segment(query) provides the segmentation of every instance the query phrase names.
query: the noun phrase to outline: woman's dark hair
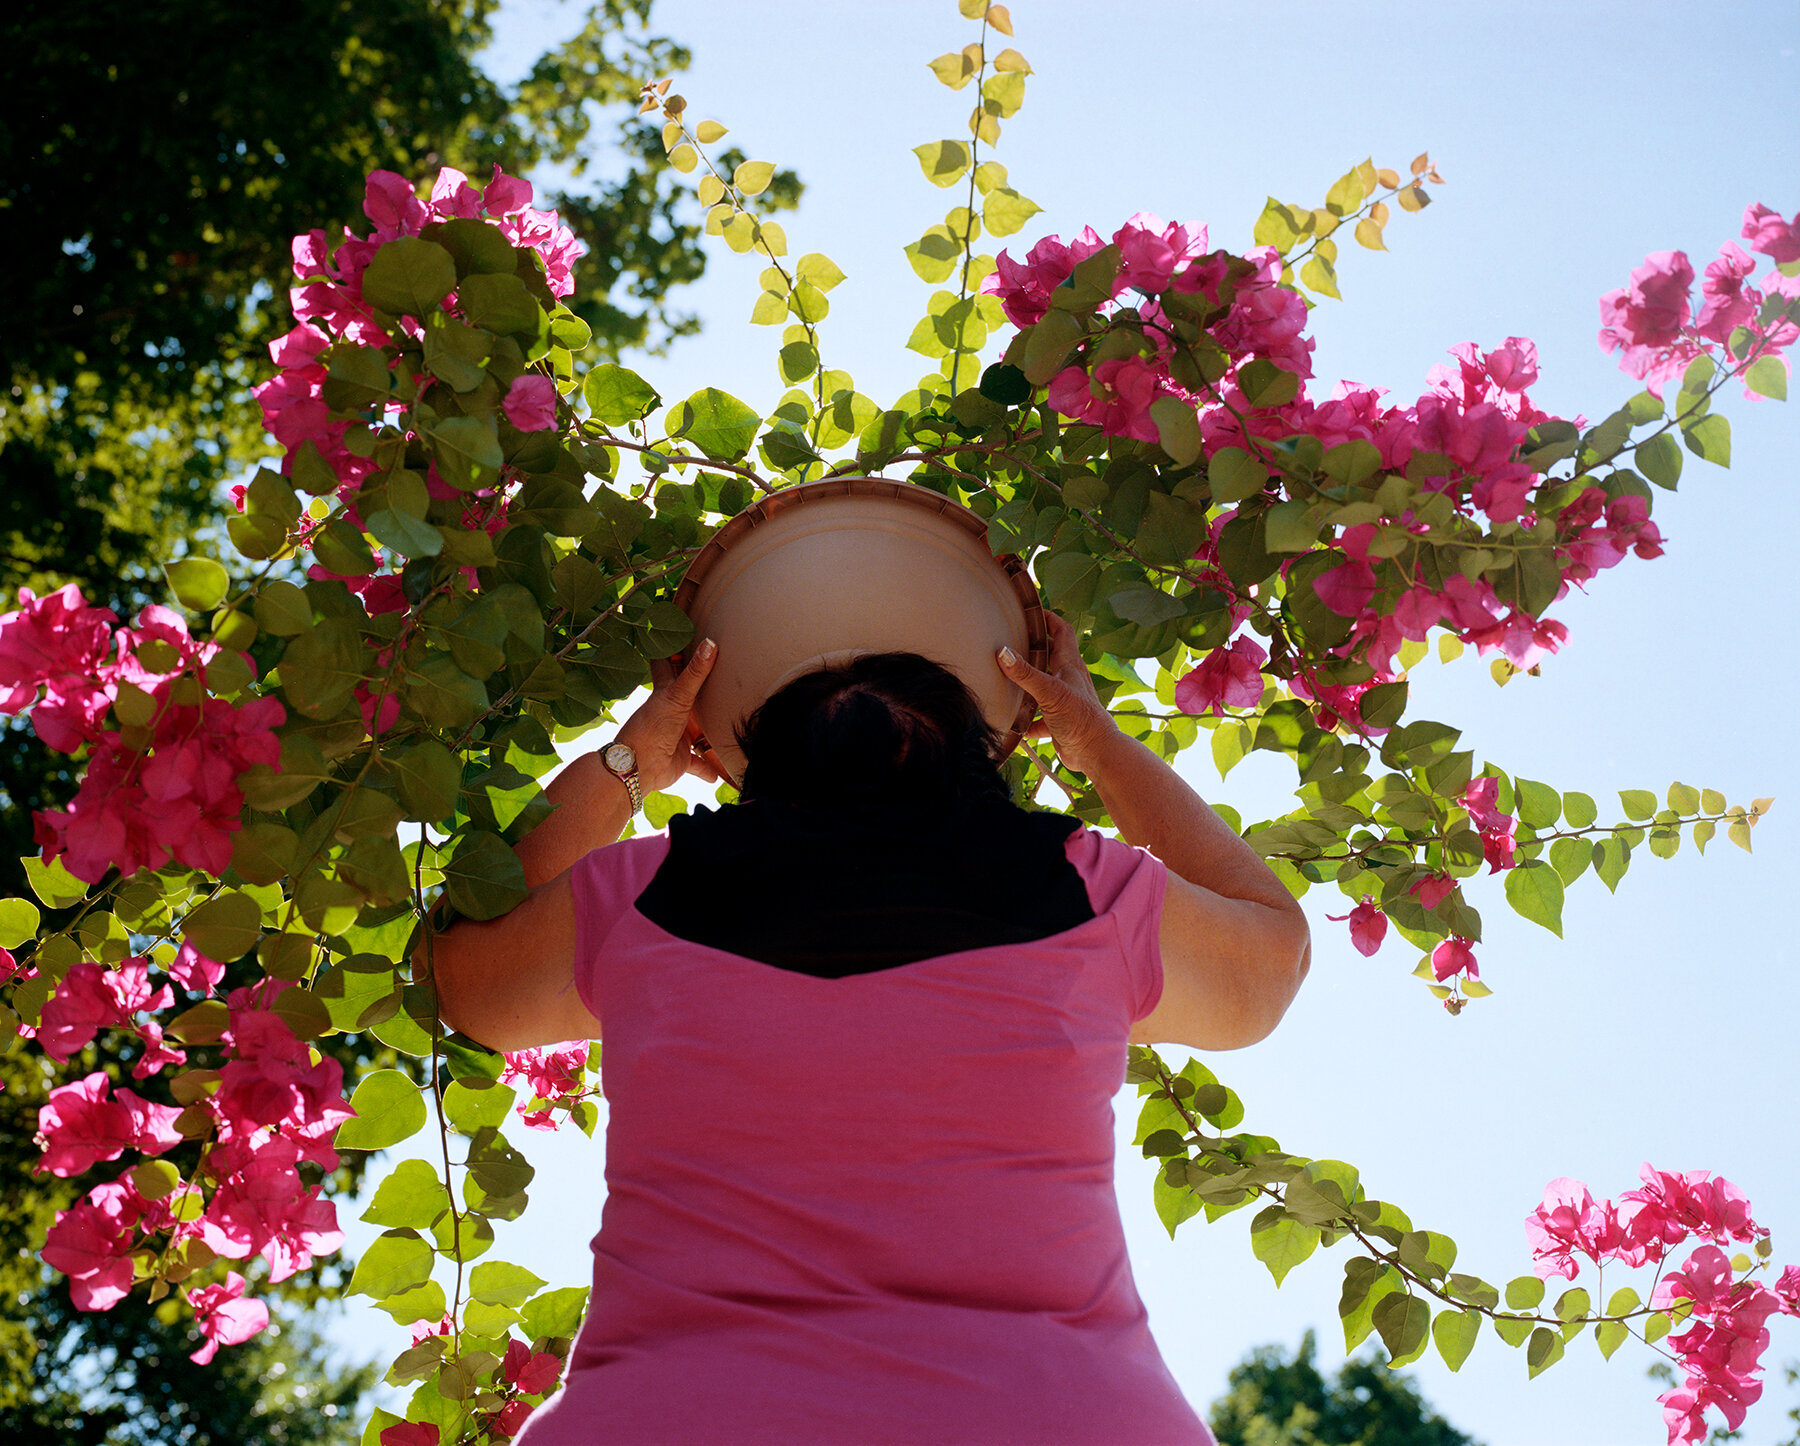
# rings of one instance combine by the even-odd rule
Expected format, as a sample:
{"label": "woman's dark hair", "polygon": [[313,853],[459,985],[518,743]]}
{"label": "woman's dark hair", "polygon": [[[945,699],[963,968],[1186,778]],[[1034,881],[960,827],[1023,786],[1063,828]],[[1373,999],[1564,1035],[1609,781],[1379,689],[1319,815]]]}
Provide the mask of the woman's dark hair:
{"label": "woman's dark hair", "polygon": [[741,797],[781,801],[821,810],[852,808],[887,812],[939,808],[985,796],[1008,797],[997,761],[998,739],[966,685],[950,670],[912,653],[869,654],[800,676],[765,701],[740,727],[737,738],[747,760]]}

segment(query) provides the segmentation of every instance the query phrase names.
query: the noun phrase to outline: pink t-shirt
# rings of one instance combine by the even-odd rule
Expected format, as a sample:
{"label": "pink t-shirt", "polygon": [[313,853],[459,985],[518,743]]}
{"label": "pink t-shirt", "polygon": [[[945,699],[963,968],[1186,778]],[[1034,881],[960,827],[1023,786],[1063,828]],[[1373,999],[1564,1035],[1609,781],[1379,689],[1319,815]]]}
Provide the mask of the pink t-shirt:
{"label": "pink t-shirt", "polygon": [[562,1390],[530,1419],[520,1446],[628,1446],[715,1443],[1097,1446],[1207,1446],[1211,1439],[1161,1361],[1132,1280],[1114,1193],[1112,1097],[1123,1084],[1128,1031],[1160,997],[1159,929],[1166,871],[1151,855],[1082,829],[1066,845],[1096,916],[1041,941],[954,953],[837,980],[793,972],[670,936],[633,907],[669,848],[664,835],[635,839],[590,853],[572,871],[578,930],[576,989],[605,1028],[606,1201],[594,1249],[593,1292]]}

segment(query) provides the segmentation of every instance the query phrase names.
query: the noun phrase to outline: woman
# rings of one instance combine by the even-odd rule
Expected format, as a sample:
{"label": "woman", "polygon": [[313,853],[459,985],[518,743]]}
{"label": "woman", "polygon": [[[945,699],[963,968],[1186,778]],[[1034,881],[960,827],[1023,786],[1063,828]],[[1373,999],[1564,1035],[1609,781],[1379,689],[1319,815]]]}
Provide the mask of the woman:
{"label": "woman", "polygon": [[558,810],[520,846],[532,895],[502,920],[460,924],[435,940],[433,965],[445,1021],[495,1049],[606,1035],[607,1192],[588,1317],[571,1355],[565,1388],[536,1414],[521,1440],[531,1446],[648,1442],[1203,1443],[1210,1439],[1158,1356],[1129,1272],[1114,1194],[1112,1097],[1123,1082],[1127,1039],[1225,1050],[1260,1040],[1282,1016],[1309,964],[1305,917],[1263,863],[1159,758],[1120,732],[1099,702],[1068,625],[1054,618],[1048,673],[1002,650],[997,665],[1035,700],[1061,759],[1093,782],[1126,843],[1007,802],[987,729],[966,689],[936,666],[895,654],[797,680],[747,722],[743,802],[609,848],[645,790],[706,769],[684,741],[686,719],[716,656],[709,643],[620,728],[640,776],[622,780],[593,753],[570,764],[549,789]]}

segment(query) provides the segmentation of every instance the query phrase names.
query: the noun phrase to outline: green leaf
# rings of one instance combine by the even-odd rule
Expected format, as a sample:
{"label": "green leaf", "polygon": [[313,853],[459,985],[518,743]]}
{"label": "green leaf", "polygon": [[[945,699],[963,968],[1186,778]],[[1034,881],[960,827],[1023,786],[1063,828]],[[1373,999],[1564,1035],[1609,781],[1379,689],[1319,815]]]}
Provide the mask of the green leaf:
{"label": "green leaf", "polygon": [[1566,887],[1580,877],[1592,861],[1593,851],[1591,844],[1585,839],[1569,837],[1553,840],[1549,850],[1549,863]]}
{"label": "green leaf", "polygon": [[1545,1294],[1545,1282],[1534,1275],[1514,1278],[1505,1287],[1505,1299],[1509,1308],[1515,1311],[1522,1311],[1532,1309],[1541,1303]]}
{"label": "green leaf", "polygon": [[477,327],[499,334],[535,337],[543,321],[543,309],[518,275],[475,274],[466,278],[458,290],[458,303],[468,321]]}
{"label": "green leaf", "polygon": [[431,1246],[411,1230],[390,1230],[383,1233],[364,1250],[358,1261],[347,1290],[352,1294],[364,1294],[380,1300],[420,1287],[430,1279],[434,1261],[434,1252]]}
{"label": "green leaf", "polygon": [[1561,915],[1564,899],[1564,885],[1558,871],[1541,860],[1526,860],[1505,873],[1505,892],[1509,903],[1516,912],[1549,930],[1560,938],[1562,934]]}
{"label": "green leaf", "polygon": [[439,554],[443,547],[443,537],[435,527],[405,513],[390,509],[382,509],[366,516],[364,520],[366,529],[387,549],[406,557],[431,557]]}
{"label": "green leaf", "polygon": [[1703,459],[1724,467],[1729,467],[1731,447],[1729,420],[1720,414],[1709,414],[1685,424],[1683,428],[1684,440],[1689,450]]}
{"label": "green leaf", "polygon": [[461,729],[473,723],[488,709],[488,694],[482,682],[465,673],[450,654],[432,651],[416,666],[402,676],[406,704],[431,726],[448,729]]}
{"label": "green leaf", "polygon": [[1228,503],[1240,501],[1260,493],[1269,481],[1269,471],[1262,462],[1245,451],[1235,447],[1224,447],[1214,454],[1208,461],[1208,482],[1215,503]]}
{"label": "green leaf", "polygon": [[471,1135],[483,1127],[502,1127],[517,1096],[512,1088],[494,1081],[480,1080],[453,1080],[445,1090],[443,1098],[445,1114],[452,1126],[463,1133]]}
{"label": "green leaf", "polygon": [[229,586],[229,576],[218,562],[206,558],[190,557],[165,565],[165,575],[177,599],[188,609],[194,611],[209,611],[218,607],[224,598]]}
{"label": "green leaf", "polygon": [[1532,1332],[1527,1348],[1527,1358],[1530,1378],[1534,1378],[1562,1358],[1564,1351],[1564,1341],[1559,1333],[1546,1326],[1539,1326]]}
{"label": "green leaf", "polygon": [[473,1301],[516,1309],[523,1306],[546,1282],[525,1268],[508,1262],[495,1260],[483,1263],[474,1267],[469,1280],[470,1297]]}
{"label": "green leaf", "polygon": [[1666,796],[1670,808],[1683,815],[1689,815],[1701,812],[1701,796],[1699,790],[1680,782],[1675,782],[1670,785]]}
{"label": "green leaf", "polygon": [[714,460],[735,461],[747,455],[762,421],[757,413],[740,400],[720,390],[709,387],[693,394],[682,406],[677,433],[698,447],[704,455]]}
{"label": "green leaf", "polygon": [[421,1159],[409,1159],[400,1162],[387,1177],[381,1181],[369,1206],[360,1217],[364,1222],[391,1227],[430,1228],[451,1206],[450,1198],[434,1166]]}
{"label": "green leaf", "polygon": [[1636,468],[1650,481],[1669,490],[1675,490],[1681,474],[1683,462],[1682,452],[1672,433],[1663,431],[1635,448]]}
{"label": "green leaf", "polygon": [[643,656],[652,660],[669,657],[693,640],[694,628],[691,620],[670,598],[659,599],[636,621],[633,632]]}
{"label": "green leaf", "polygon": [[377,1308],[389,1315],[397,1324],[404,1326],[423,1321],[438,1322],[446,1312],[447,1300],[442,1286],[435,1281],[427,1281],[424,1285],[386,1297],[377,1302]]}
{"label": "green leaf", "polygon": [[328,571],[343,577],[366,576],[375,570],[375,560],[361,530],[342,517],[336,517],[312,534],[310,544],[317,560]]}
{"label": "green leaf", "polygon": [[1743,374],[1743,381],[1750,390],[1762,396],[1778,400],[1785,400],[1787,395],[1787,373],[1782,361],[1774,355],[1765,355],[1752,362]]}
{"label": "green leaf", "polygon": [[828,257],[816,251],[801,256],[795,266],[795,275],[798,280],[810,283],[822,292],[828,292],[845,279],[845,273]]}
{"label": "green leaf", "polygon": [[261,932],[261,909],[256,900],[241,892],[227,891],[189,911],[181,925],[182,933],[202,955],[223,962],[235,961],[254,948]]}
{"label": "green leaf", "polygon": [[1341,300],[1333,264],[1321,254],[1315,254],[1302,265],[1299,275],[1302,285],[1315,292]]}
{"label": "green leaf", "polygon": [[439,310],[429,318],[424,329],[424,358],[427,369],[456,392],[465,393],[475,390],[488,378],[487,366],[494,352],[494,337],[491,332],[462,324]]}
{"label": "green leaf", "polygon": [[497,481],[504,458],[493,415],[465,416],[447,418],[436,423],[428,434],[440,473],[445,481],[464,492]]}
{"label": "green leaf", "polygon": [[594,418],[607,426],[622,425],[643,419],[661,403],[661,397],[644,379],[630,369],[611,363],[600,363],[589,372],[584,385],[584,398]]}
{"label": "green leaf", "polygon": [[1265,534],[1265,546],[1269,552],[1279,554],[1308,552],[1318,544],[1318,521],[1310,516],[1311,506],[1304,500],[1296,499],[1277,504],[1266,513]]}
{"label": "green leaf", "polygon": [[535,1343],[547,1337],[572,1336],[579,1325],[586,1306],[588,1287],[566,1287],[540,1294],[528,1301],[520,1310],[521,1325],[526,1335]]}
{"label": "green leaf", "polygon": [[1629,1329],[1624,1323],[1617,1321],[1602,1321],[1595,1327],[1595,1338],[1596,1344],[1604,1358],[1608,1360],[1629,1336]]}
{"label": "green leaf", "polygon": [[1596,872],[1611,892],[1615,892],[1618,884],[1629,866],[1630,848],[1624,841],[1616,836],[1609,836],[1596,841],[1594,845],[1594,860]]}
{"label": "green leaf", "polygon": [[1271,1205],[1258,1215],[1252,1225],[1252,1247],[1254,1255],[1268,1267],[1278,1288],[1293,1268],[1306,1260],[1317,1248],[1321,1239],[1319,1229],[1288,1218],[1280,1205]]}
{"label": "green leaf", "polygon": [[35,936],[39,927],[41,916],[37,906],[23,898],[7,898],[0,901],[0,948],[14,949]]}
{"label": "green leaf", "polygon": [[1657,801],[1655,795],[1647,789],[1622,790],[1619,795],[1623,809],[1629,819],[1640,821],[1652,819],[1657,809]]}
{"label": "green leaf", "polygon": [[1494,1318],[1494,1324],[1496,1332],[1506,1344],[1515,1348],[1522,1344],[1531,1332],[1532,1322],[1517,1316],[1501,1315]]}
{"label": "green leaf", "polygon": [[60,857],[46,863],[39,857],[28,856],[21,859],[31,888],[41,902],[50,908],[65,908],[86,897],[88,885],[74,877],[63,864]]}
{"label": "green leaf", "polygon": [[955,183],[970,168],[971,152],[967,143],[957,140],[946,139],[915,147],[913,152],[918,158],[925,177],[938,187],[947,187]]}
{"label": "green leaf", "polygon": [[1515,782],[1515,793],[1520,821],[1529,827],[1540,830],[1554,827],[1561,815],[1562,802],[1560,794],[1548,785],[1519,777]]}
{"label": "green leaf", "polygon": [[1478,1312],[1465,1310],[1445,1310],[1440,1312],[1432,1322],[1432,1335],[1440,1354],[1453,1373],[1458,1371],[1470,1353],[1478,1337],[1482,1318]]}
{"label": "green leaf", "polygon": [[302,590],[291,582],[278,579],[264,582],[253,599],[253,613],[258,627],[264,632],[289,638],[304,633],[313,626],[312,605]]}
{"label": "green leaf", "polygon": [[1562,811],[1570,826],[1576,828],[1585,828],[1591,826],[1597,818],[1597,808],[1592,798],[1584,793],[1576,792],[1567,792],[1562,797]]}
{"label": "green leaf", "polygon": [[1426,1301],[1402,1292],[1396,1292],[1386,1296],[1375,1305],[1370,1319],[1390,1354],[1389,1367],[1396,1368],[1417,1359],[1423,1352],[1429,1340],[1431,1310]]}
{"label": "green leaf", "polygon": [[400,1070],[391,1068],[374,1071],[364,1076],[353,1093],[350,1103],[357,1115],[340,1126],[335,1142],[339,1149],[377,1150],[389,1147],[410,1137],[425,1125],[426,1105],[418,1085]]}
{"label": "green leaf", "polygon": [[523,866],[512,848],[496,833],[473,829],[457,840],[455,851],[443,866],[446,891],[454,907],[467,917],[483,921],[501,916],[523,901],[528,893]]}
{"label": "green leaf", "polygon": [[1150,403],[1150,415],[1155,425],[1161,447],[1178,465],[1188,466],[1199,460],[1202,453],[1202,442],[1197,416],[1193,406],[1177,397],[1163,396]]}
{"label": "green leaf", "polygon": [[456,756],[441,743],[427,738],[386,760],[396,792],[408,818],[422,822],[437,822],[448,818],[455,810],[461,783],[462,766]]}
{"label": "green leaf", "polygon": [[750,197],[761,194],[771,184],[775,169],[773,163],[757,160],[748,160],[739,164],[733,172],[732,183],[744,196]]}
{"label": "green leaf", "polygon": [[1153,1203],[1157,1214],[1172,1240],[1179,1225],[1200,1212],[1203,1203],[1193,1191],[1182,1186],[1171,1185],[1159,1170],[1153,1188]]}
{"label": "green leaf", "polygon": [[436,309],[457,283],[456,267],[450,252],[438,244],[413,236],[404,236],[383,245],[362,273],[361,286],[364,299],[378,309],[396,315],[424,317]]}
{"label": "green leaf", "polygon": [[1000,187],[989,192],[982,207],[982,221],[987,231],[994,236],[1002,237],[1014,234],[1023,228],[1041,209],[1037,204],[1010,188]]}

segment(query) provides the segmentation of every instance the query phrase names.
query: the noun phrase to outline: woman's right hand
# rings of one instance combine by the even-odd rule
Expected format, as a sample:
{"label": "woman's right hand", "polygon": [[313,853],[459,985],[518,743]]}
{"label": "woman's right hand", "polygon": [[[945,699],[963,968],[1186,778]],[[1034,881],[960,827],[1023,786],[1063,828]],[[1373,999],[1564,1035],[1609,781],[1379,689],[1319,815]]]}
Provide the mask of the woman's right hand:
{"label": "woman's right hand", "polygon": [[1117,726],[1099,699],[1080,653],[1076,634],[1067,622],[1046,609],[1050,646],[1049,671],[1038,670],[1005,647],[996,657],[1002,672],[1036,701],[1043,724],[1030,730],[1036,736],[1047,733],[1064,765],[1088,775],[1097,749],[1110,736],[1117,733]]}

